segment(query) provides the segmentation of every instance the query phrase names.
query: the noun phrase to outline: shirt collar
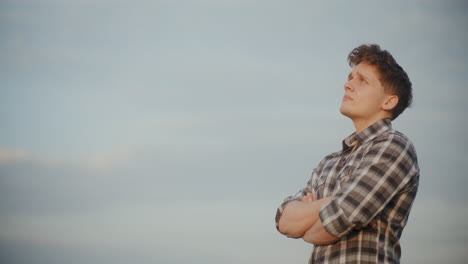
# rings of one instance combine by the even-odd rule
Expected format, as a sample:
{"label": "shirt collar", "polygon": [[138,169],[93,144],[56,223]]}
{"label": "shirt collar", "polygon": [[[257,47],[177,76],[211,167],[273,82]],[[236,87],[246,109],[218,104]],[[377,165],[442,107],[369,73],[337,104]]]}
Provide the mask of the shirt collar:
{"label": "shirt collar", "polygon": [[366,142],[371,140],[377,136],[385,131],[390,130],[392,127],[391,120],[389,119],[383,119],[376,122],[361,132],[357,134],[354,133],[349,136],[342,141],[342,143],[343,151],[348,149],[352,147],[356,147],[365,143]]}

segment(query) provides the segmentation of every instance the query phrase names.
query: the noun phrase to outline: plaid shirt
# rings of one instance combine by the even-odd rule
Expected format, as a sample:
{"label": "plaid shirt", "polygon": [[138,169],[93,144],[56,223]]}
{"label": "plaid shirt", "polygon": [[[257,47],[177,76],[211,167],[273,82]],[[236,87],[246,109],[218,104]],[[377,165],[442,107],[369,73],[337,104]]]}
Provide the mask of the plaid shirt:
{"label": "plaid shirt", "polygon": [[278,209],[276,217],[276,227],[287,202],[301,199],[307,193],[315,194],[318,199],[333,195],[334,199],[324,206],[319,213],[323,226],[331,234],[341,239],[334,244],[315,246],[309,263],[398,263],[401,255],[399,239],[406,224],[411,207],[417,192],[419,177],[419,171],[415,149],[410,141],[401,133],[392,129],[390,119],[385,119],[375,123],[357,135],[352,135],[343,140],[343,149],[329,155],[322,160],[314,171],[306,187],[293,196],[287,197],[284,202]]}

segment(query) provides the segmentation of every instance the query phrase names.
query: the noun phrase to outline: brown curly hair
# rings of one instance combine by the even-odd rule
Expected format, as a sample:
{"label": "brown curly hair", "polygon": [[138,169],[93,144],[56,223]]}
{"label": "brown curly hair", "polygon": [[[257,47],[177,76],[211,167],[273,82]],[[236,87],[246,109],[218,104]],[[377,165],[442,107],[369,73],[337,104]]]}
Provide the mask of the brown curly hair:
{"label": "brown curly hair", "polygon": [[349,65],[353,67],[361,63],[364,63],[376,66],[380,76],[380,80],[386,92],[396,95],[399,98],[398,103],[391,111],[392,116],[392,120],[398,117],[405,109],[411,105],[412,101],[412,84],[407,74],[388,51],[381,49],[379,45],[375,44],[369,44],[371,45],[364,44],[354,49],[349,53],[348,58]]}

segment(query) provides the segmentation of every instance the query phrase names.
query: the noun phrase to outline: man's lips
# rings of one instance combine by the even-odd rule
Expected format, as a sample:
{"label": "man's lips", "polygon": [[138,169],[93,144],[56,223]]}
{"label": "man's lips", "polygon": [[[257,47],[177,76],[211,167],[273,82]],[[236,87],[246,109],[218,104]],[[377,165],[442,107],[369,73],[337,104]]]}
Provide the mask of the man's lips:
{"label": "man's lips", "polygon": [[348,95],[344,95],[343,100],[354,100]]}

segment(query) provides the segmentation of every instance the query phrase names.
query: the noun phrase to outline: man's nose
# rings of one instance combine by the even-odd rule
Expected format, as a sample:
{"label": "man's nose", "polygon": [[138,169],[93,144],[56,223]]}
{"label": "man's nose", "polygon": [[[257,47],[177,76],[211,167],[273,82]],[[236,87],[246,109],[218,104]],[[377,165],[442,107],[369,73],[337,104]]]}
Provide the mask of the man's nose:
{"label": "man's nose", "polygon": [[353,91],[354,89],[351,83],[350,82],[352,81],[347,81],[344,85],[344,90],[347,91]]}

